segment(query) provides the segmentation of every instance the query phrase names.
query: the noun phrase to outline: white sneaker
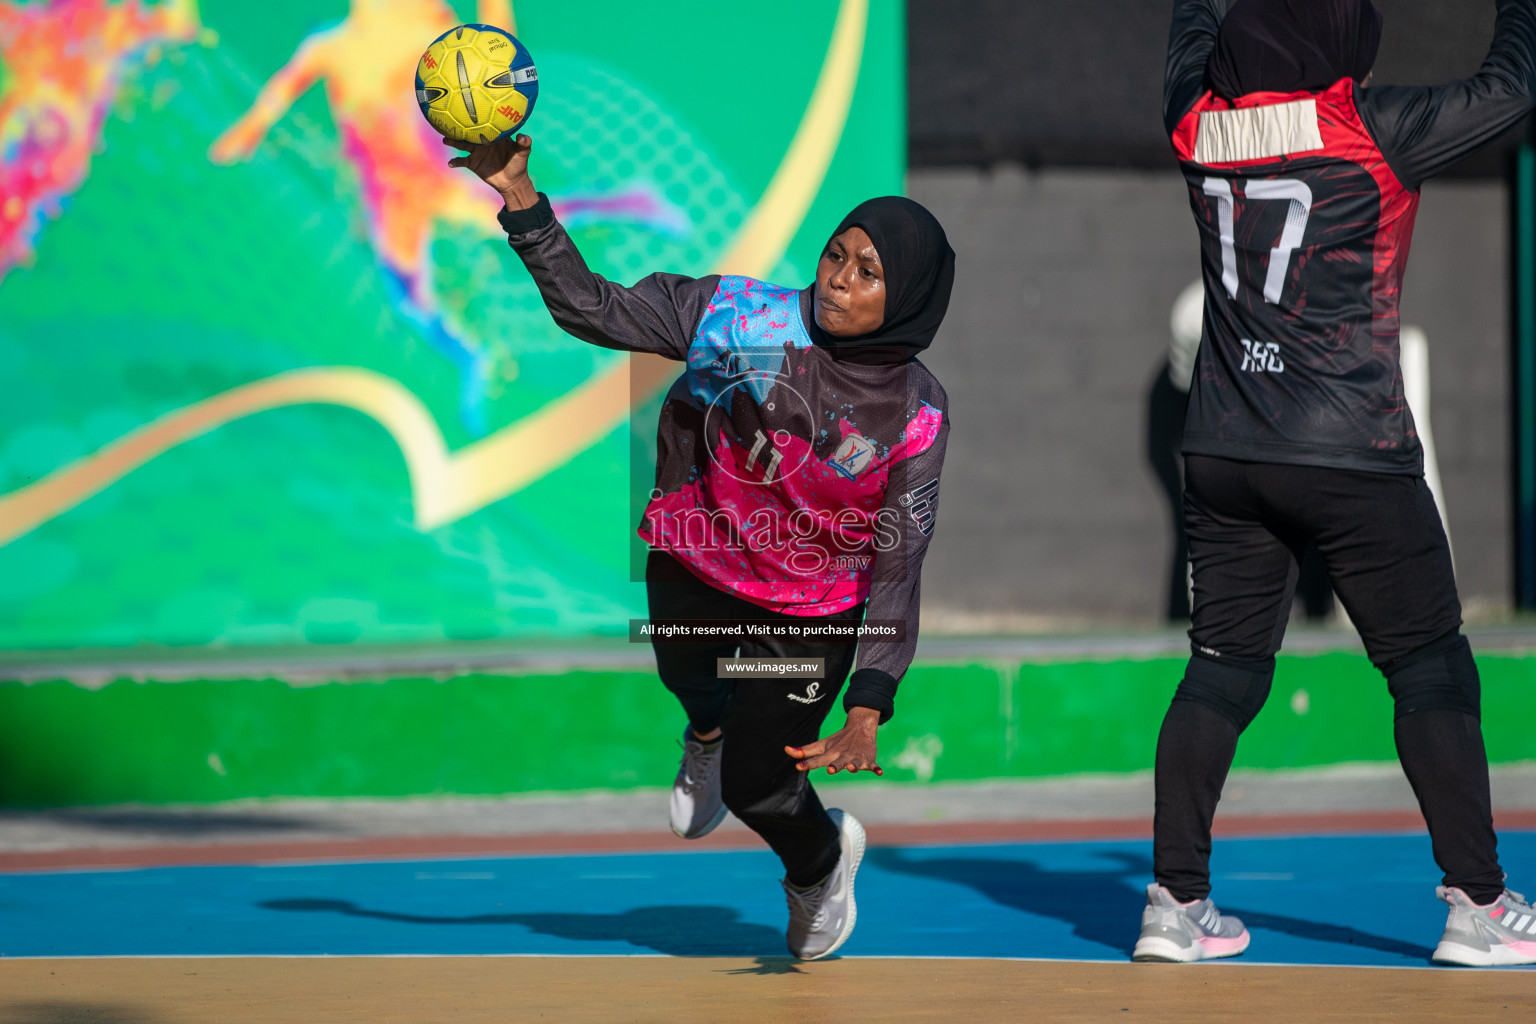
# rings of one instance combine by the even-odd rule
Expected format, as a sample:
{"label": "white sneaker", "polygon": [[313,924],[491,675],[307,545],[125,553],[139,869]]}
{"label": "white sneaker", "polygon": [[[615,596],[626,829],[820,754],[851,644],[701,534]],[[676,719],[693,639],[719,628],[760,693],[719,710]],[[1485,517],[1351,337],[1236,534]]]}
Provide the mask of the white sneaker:
{"label": "white sneaker", "polygon": [[1208,898],[1185,904],[1180,904],[1166,888],[1154,883],[1147,887],[1148,903],[1143,913],[1141,934],[1131,956],[1134,961],[1189,962],[1239,955],[1249,946],[1249,932],[1238,918],[1223,915]]}
{"label": "white sneaker", "polygon": [[1522,965],[1536,963],[1536,912],[1520,894],[1506,891],[1493,903],[1487,906],[1477,906],[1458,888],[1439,886],[1435,893],[1450,906],[1446,928],[1432,956],[1433,962],[1469,966]]}
{"label": "white sneaker", "polygon": [[683,839],[697,839],[709,834],[723,821],[728,812],[723,803],[720,769],[723,747],[723,736],[719,742],[712,741],[713,750],[706,750],[706,744],[696,738],[691,727],[684,727],[684,754],[672,788],[669,804],[670,825],[673,832]]}
{"label": "white sneaker", "polygon": [[840,858],[828,878],[812,889],[800,891],[783,882],[789,910],[789,923],[786,936],[790,952],[800,960],[814,960],[829,956],[846,942],[856,924],[856,905],[854,895],[854,880],[865,849],[865,832],[856,818],[839,809],[829,809],[828,813],[839,829]]}

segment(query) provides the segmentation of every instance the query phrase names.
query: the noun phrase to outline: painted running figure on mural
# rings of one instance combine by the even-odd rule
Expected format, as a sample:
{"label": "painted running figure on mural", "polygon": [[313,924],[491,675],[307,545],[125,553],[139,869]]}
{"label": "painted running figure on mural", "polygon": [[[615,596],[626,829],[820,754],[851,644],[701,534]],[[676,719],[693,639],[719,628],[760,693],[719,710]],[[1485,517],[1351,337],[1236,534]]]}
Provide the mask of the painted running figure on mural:
{"label": "painted running figure on mural", "polygon": [[[348,16],[337,25],[308,35],[288,62],[271,76],[248,111],[213,143],[208,154],[215,163],[247,160],[272,127],[301,95],[322,79],[346,159],[358,172],[373,246],[396,293],[396,305],[460,373],[460,422],[477,437],[488,432],[484,403],[517,375],[515,365],[445,321],[436,298],[429,250],[436,221],[482,229],[493,220],[498,203],[443,165],[440,138],[420,115],[413,92],[413,72],[426,44],[460,20],[445,0],[352,0]],[[567,197],[562,207],[591,221],[639,222],[674,232],[681,214],[650,196],[622,192],[605,196]],[[510,0],[478,0],[477,21],[517,32]]]}
{"label": "painted running figure on mural", "polygon": [[[391,284],[397,287],[396,305],[454,365],[460,377],[460,415],[465,426],[478,436],[486,431],[482,403],[491,389],[516,373],[511,367],[503,367],[501,380],[493,381],[497,363],[487,351],[460,338],[438,312],[428,252],[435,222],[482,223],[495,206],[442,166],[436,134],[419,114],[412,92],[412,72],[426,44],[459,21],[446,0],[352,0],[347,17],[336,25],[310,34],[264,85],[249,110],[211,145],[208,156],[217,164],[247,160],[272,127],[306,91],[321,80],[340,136],[343,156],[356,169],[367,209],[370,240]],[[514,15],[508,0],[478,0],[477,20],[515,31]]]}
{"label": "painted running figure on mural", "polygon": [[133,0],[57,0],[48,4],[0,2],[0,281],[15,266],[29,264],[44,221],[60,216],[63,201],[84,183],[123,74],[139,59],[155,60],[157,44],[192,42],[199,29],[196,0],[168,0],[157,5]]}

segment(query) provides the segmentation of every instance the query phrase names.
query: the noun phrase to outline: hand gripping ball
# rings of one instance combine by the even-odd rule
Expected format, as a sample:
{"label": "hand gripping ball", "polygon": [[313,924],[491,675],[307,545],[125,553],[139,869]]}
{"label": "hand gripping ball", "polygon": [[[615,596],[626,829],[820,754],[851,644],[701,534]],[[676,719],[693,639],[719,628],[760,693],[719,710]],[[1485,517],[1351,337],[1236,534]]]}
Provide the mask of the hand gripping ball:
{"label": "hand gripping ball", "polygon": [[497,28],[481,24],[461,24],[433,40],[418,63],[415,80],[416,97],[422,112],[434,129],[451,140],[476,144],[491,143],[520,129],[532,113],[538,90],[537,72],[528,51],[515,37]]}

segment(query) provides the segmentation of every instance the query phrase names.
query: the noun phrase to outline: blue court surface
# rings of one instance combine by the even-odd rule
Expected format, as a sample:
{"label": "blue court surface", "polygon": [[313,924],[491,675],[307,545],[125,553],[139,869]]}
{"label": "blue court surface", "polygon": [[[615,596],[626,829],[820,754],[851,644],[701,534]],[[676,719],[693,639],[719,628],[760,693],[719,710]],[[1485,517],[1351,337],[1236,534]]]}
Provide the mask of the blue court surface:
{"label": "blue court surface", "polygon": [[[765,850],[132,869],[0,874],[0,956],[481,954],[784,956],[784,910],[777,860]],[[870,849],[858,877],[859,926],[842,953],[847,956],[935,956],[1124,960],[1135,940],[1151,866],[1147,841],[1098,841]],[[1246,921],[1254,935],[1247,962],[1331,965],[1424,966],[1445,922],[1445,907],[1433,895],[1437,873],[1424,835],[1218,839],[1213,863],[1217,904]],[[1536,832],[1503,834],[1500,854],[1513,882],[1536,878]]]}

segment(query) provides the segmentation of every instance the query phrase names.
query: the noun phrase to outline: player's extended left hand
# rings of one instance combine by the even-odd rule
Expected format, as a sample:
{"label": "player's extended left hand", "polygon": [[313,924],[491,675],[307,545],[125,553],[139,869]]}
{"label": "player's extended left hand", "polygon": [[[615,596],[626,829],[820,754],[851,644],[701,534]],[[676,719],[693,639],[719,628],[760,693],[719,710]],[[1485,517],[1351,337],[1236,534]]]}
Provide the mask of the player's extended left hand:
{"label": "player's extended left hand", "polygon": [[538,197],[528,172],[528,160],[533,140],[527,135],[520,134],[486,144],[475,144],[443,138],[443,144],[464,151],[465,155],[455,157],[447,161],[450,167],[469,169],[503,196],[508,209],[525,209],[537,204]]}
{"label": "player's extended left hand", "polygon": [[833,734],[803,747],[785,747],[786,754],[798,759],[796,766],[799,771],[808,771],[824,767],[830,775],[843,770],[855,773],[861,770],[873,771],[876,776],[883,776],[883,771],[876,761],[877,735],[880,713],[873,709],[856,707],[849,710],[845,727]]}

